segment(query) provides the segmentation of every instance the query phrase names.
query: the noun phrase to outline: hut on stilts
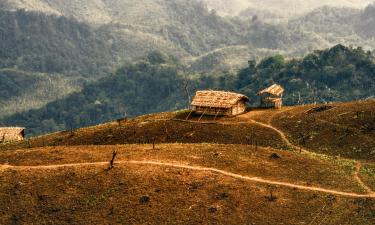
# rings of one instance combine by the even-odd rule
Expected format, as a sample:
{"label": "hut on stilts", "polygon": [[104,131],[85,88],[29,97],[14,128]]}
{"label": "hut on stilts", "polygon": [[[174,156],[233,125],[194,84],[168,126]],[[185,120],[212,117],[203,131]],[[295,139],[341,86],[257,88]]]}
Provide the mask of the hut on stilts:
{"label": "hut on stilts", "polygon": [[246,96],[241,94],[230,92],[218,91],[206,90],[204,91],[197,91],[191,103],[191,112],[202,115],[201,116],[205,115],[209,115],[217,117],[218,116],[233,116],[238,115],[246,111],[246,103],[250,99]]}
{"label": "hut on stilts", "polygon": [[261,97],[260,107],[265,108],[272,108],[281,109],[282,107],[283,101],[282,101],[284,90],[285,89],[281,86],[277,84],[275,84],[263,90],[259,91],[257,95]]}
{"label": "hut on stilts", "polygon": [[25,128],[19,127],[0,127],[0,143],[8,142],[19,141],[24,140],[25,136]]}

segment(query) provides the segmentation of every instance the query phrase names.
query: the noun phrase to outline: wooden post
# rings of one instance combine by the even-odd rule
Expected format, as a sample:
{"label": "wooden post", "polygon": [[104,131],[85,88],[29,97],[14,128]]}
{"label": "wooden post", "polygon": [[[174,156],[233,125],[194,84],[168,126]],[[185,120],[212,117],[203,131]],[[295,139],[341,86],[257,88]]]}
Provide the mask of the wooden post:
{"label": "wooden post", "polygon": [[220,109],[219,109],[214,118],[215,121],[220,112]]}
{"label": "wooden post", "polygon": [[164,131],[166,136],[166,140],[165,141],[167,142],[169,138],[169,135],[167,126],[167,122],[165,122],[164,125]]}
{"label": "wooden post", "polygon": [[198,121],[200,121],[204,115],[207,109],[206,108],[200,117]]}
{"label": "wooden post", "polygon": [[193,111],[192,109],[188,115],[185,120],[188,120],[190,117]]}
{"label": "wooden post", "polygon": [[115,151],[113,151],[112,158],[110,161],[110,163],[109,170],[114,168],[114,162],[117,155],[117,152]]}

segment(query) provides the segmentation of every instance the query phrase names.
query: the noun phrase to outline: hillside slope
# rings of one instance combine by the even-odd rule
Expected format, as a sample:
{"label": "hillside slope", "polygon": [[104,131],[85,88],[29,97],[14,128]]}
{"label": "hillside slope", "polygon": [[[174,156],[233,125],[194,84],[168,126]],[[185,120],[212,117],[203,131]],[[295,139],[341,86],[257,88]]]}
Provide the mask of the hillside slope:
{"label": "hillside slope", "polygon": [[[158,223],[179,224],[201,223],[234,224],[242,223],[273,224],[281,220],[286,224],[306,223],[310,222],[336,224],[371,224],[374,220],[373,212],[375,205],[373,197],[366,195],[352,174],[355,167],[350,163],[318,159],[313,157],[299,156],[288,152],[244,146],[227,145],[187,145],[173,144],[171,145],[157,145],[156,150],[144,145],[116,146],[105,146],[55,147],[0,153],[2,164],[0,168],[0,188],[1,192],[0,217],[1,223],[55,223],[58,217],[60,224],[88,224],[86,222],[150,224]],[[114,150],[118,153],[113,169],[108,169],[110,159]],[[275,160],[269,157],[276,152],[281,158]],[[321,217],[312,217],[318,213]]]}
{"label": "hillside slope", "polygon": [[182,224],[199,223],[236,224],[240,223],[273,224],[281,220],[286,224],[306,223],[351,224],[370,224],[374,223],[375,197],[374,124],[375,100],[357,102],[287,107],[281,110],[253,109],[237,117],[228,118],[222,117],[215,120],[211,117],[191,117],[187,122],[188,111],[147,115],[131,119],[124,119],[96,126],[55,133],[30,139],[25,142],[0,144],[0,223],[55,223],[58,217],[60,224],[85,224],[89,221],[104,223],[159,223]]}
{"label": "hillside slope", "polygon": [[3,149],[11,149],[25,147],[35,147],[69,145],[105,145],[151,143],[211,143],[256,145],[275,148],[299,151],[305,147],[309,151],[328,155],[374,162],[375,158],[374,113],[375,104],[373,100],[347,103],[337,103],[326,105],[310,105],[294,107],[287,107],[282,110],[269,110],[253,109],[239,117],[231,118],[220,118],[215,121],[211,118],[205,118],[201,123],[197,121],[199,117],[191,117],[189,121],[185,120],[190,111],[181,111],[173,113],[152,114],[131,119],[124,119],[96,126],[78,129],[73,131],[64,131],[33,138],[28,142],[24,142],[3,146]]}

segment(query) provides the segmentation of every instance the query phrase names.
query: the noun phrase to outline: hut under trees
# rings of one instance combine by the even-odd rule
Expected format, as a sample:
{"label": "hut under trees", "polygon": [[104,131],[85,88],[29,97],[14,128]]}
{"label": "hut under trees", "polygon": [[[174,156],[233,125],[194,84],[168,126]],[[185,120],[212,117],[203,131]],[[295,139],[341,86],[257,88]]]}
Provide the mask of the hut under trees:
{"label": "hut under trees", "polygon": [[19,127],[0,127],[0,143],[25,140],[24,139],[25,137],[25,128]]}
{"label": "hut under trees", "polygon": [[219,91],[205,90],[207,91],[197,91],[191,103],[191,110],[196,114],[218,116],[233,116],[238,115],[246,111],[246,103],[250,99],[246,96],[241,94],[229,92]]}
{"label": "hut under trees", "polygon": [[257,95],[260,96],[261,100],[260,107],[265,108],[272,108],[281,109],[282,107],[283,101],[282,101],[284,90],[285,89],[281,86],[277,84],[273,84],[273,85],[263,90],[259,91]]}

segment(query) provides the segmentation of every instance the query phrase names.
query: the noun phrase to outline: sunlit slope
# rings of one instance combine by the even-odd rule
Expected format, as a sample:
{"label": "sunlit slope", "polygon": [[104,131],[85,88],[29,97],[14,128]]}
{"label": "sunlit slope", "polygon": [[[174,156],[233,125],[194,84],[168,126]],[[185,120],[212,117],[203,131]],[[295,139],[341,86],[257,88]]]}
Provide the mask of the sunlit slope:
{"label": "sunlit slope", "polygon": [[375,114],[375,104],[373,100],[344,103],[336,103],[328,105],[311,105],[291,107],[287,107],[281,110],[272,110],[252,109],[248,112],[238,117],[232,118],[204,118],[198,122],[199,117],[190,117],[188,121],[183,121],[188,117],[189,111],[156,114],[139,117],[132,119],[124,119],[96,126],[70,131],[64,131],[34,138],[29,141],[2,146],[1,149],[12,149],[26,147],[70,145],[103,145],[147,143],[210,143],[254,145],[299,151],[301,147],[312,152],[322,153],[333,156],[337,156],[374,162],[375,146],[374,128]]}
{"label": "sunlit slope", "polygon": [[[150,224],[158,223],[179,224],[201,223],[234,224],[242,223],[274,224],[281,220],[286,224],[317,222],[326,222],[330,224],[369,224],[373,223],[374,200],[366,195],[354,177],[354,167],[350,162],[316,158],[315,156],[299,155],[290,152],[259,148],[252,146],[196,144],[192,145],[168,144],[157,144],[153,150],[151,145],[55,147],[29,149],[5,152],[1,152],[0,183],[0,222],[5,224],[12,223],[55,223],[57,217],[59,224],[115,223]],[[109,161],[114,150],[118,154],[113,168],[109,170]],[[316,218],[310,216],[318,212],[321,216]],[[276,153],[280,158],[269,157]],[[280,186],[273,183],[281,182]]]}

